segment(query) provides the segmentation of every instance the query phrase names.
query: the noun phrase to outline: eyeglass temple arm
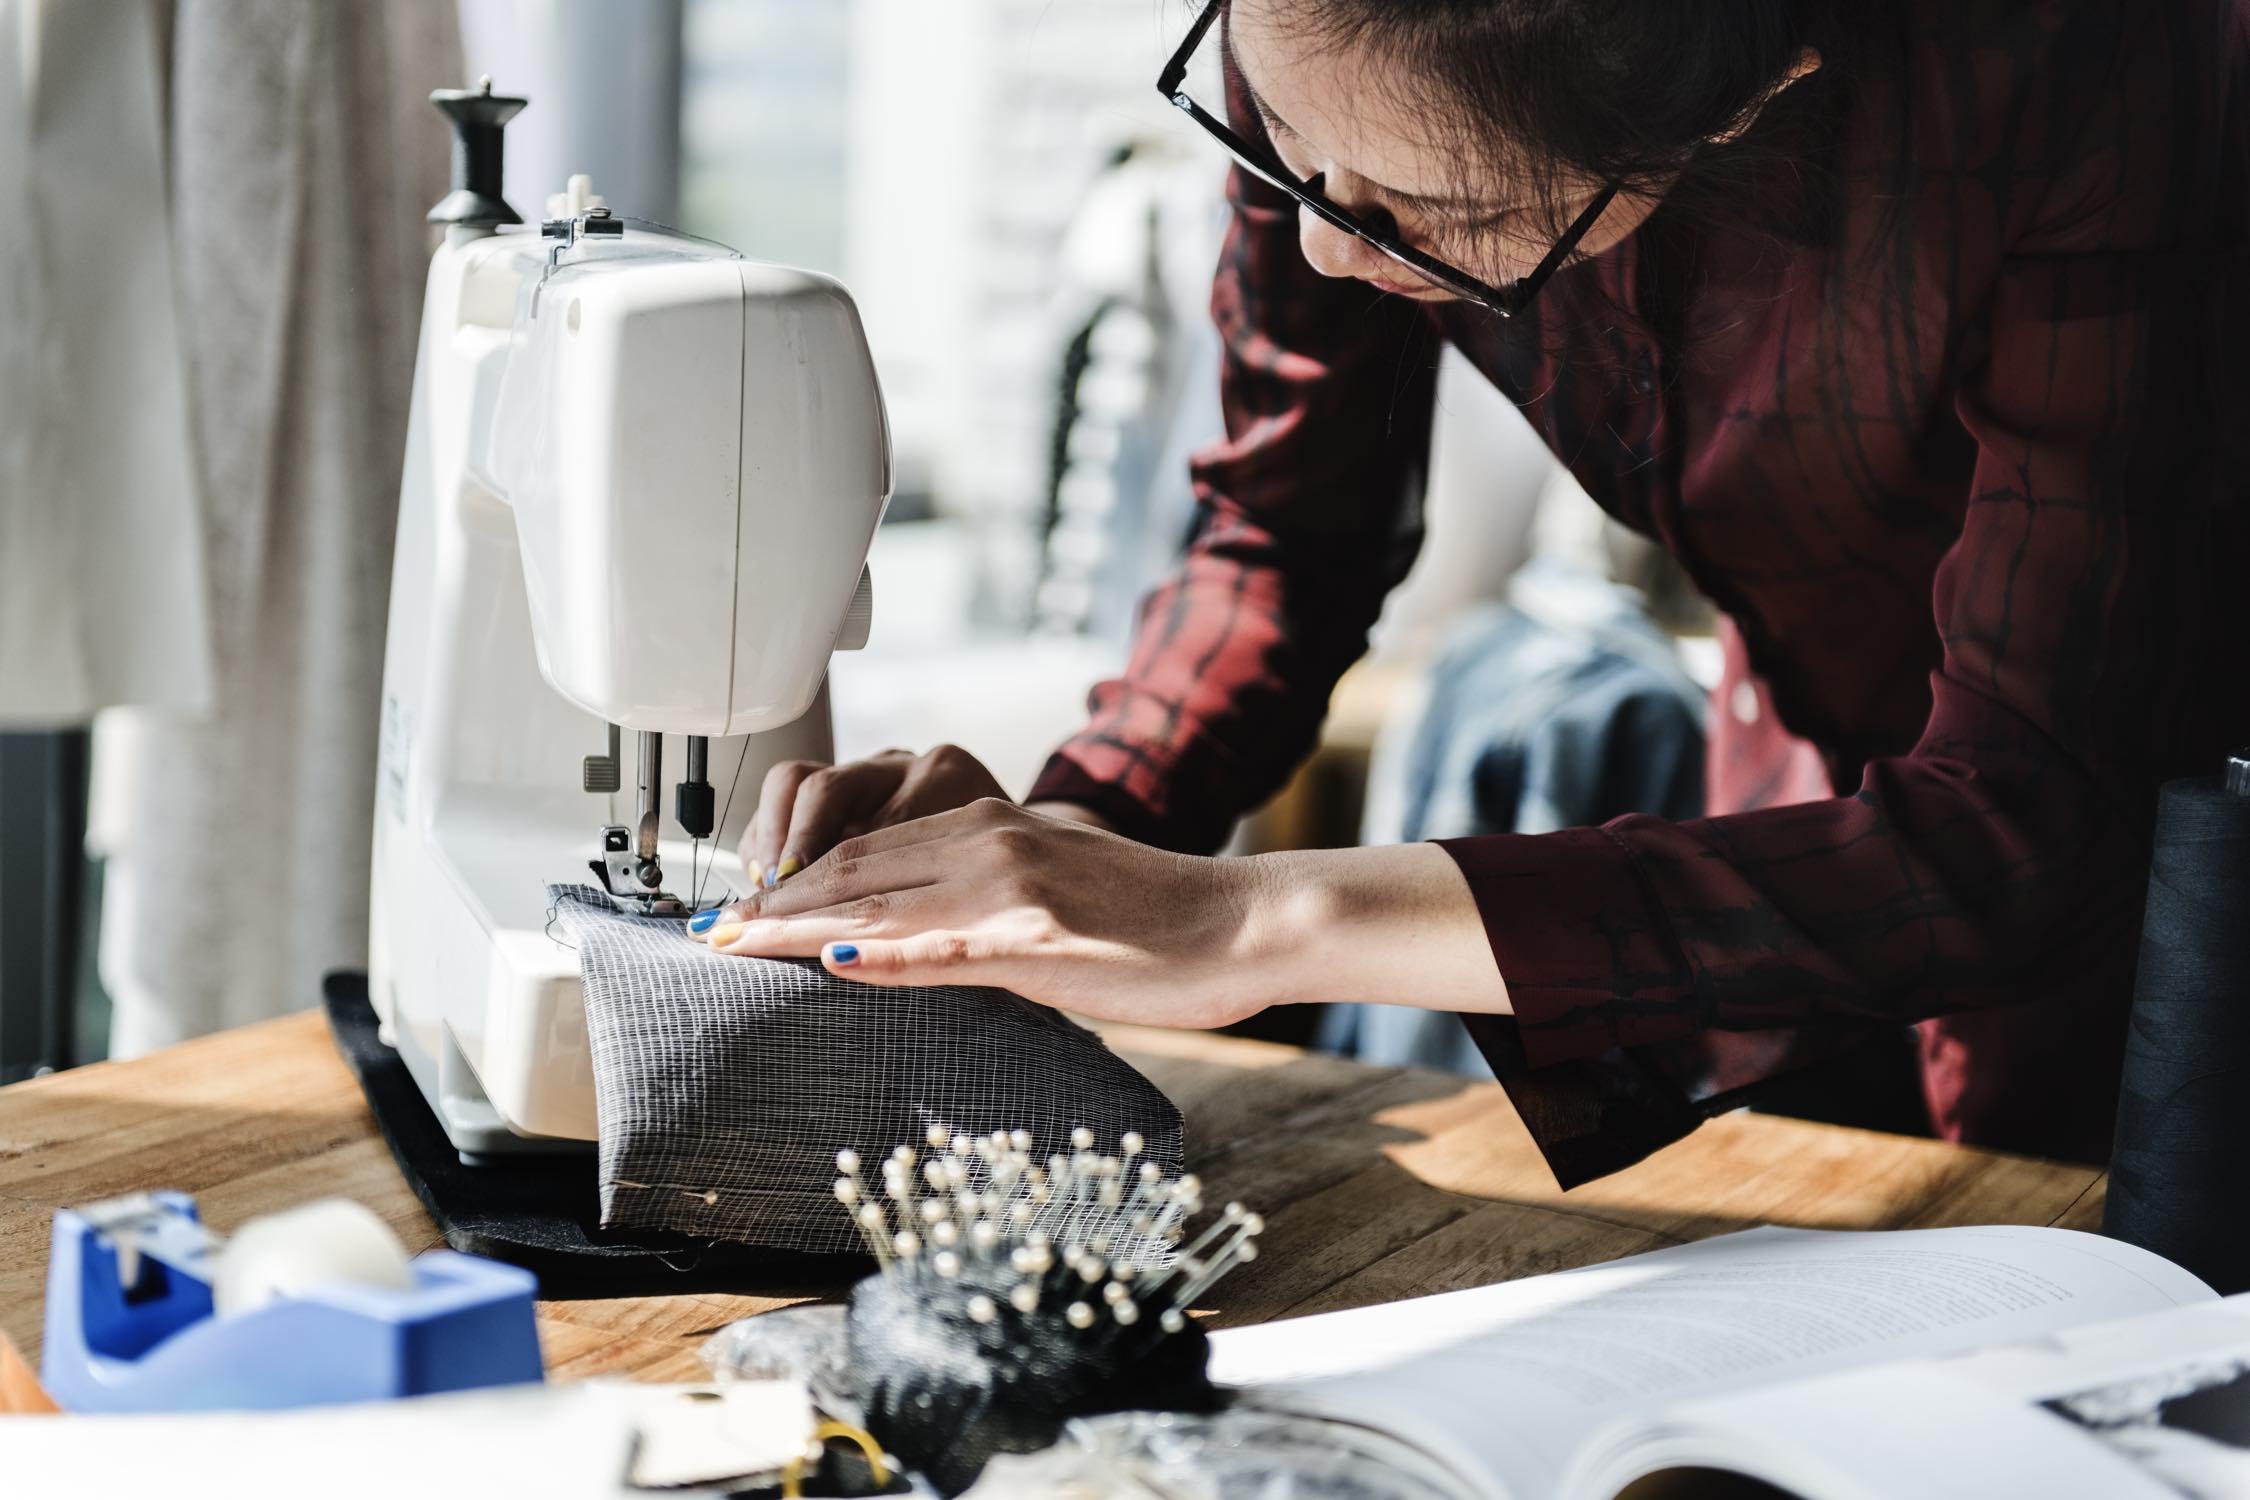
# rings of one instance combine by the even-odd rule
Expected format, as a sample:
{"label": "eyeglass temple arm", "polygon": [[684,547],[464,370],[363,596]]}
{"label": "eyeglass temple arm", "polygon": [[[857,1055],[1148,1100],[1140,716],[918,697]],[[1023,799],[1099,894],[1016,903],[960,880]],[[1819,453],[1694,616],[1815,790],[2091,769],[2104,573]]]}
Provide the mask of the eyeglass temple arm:
{"label": "eyeglass temple arm", "polygon": [[1201,12],[1159,77],[1157,87],[1160,94],[1169,99],[1177,92],[1185,79],[1191,57],[1219,15],[1226,0],[1211,0]]}
{"label": "eyeglass temple arm", "polygon": [[1531,274],[1521,280],[1516,286],[1535,290],[1557,271],[1607,209],[1620,190],[1619,184],[1613,182],[1606,185],[1572,223]]}

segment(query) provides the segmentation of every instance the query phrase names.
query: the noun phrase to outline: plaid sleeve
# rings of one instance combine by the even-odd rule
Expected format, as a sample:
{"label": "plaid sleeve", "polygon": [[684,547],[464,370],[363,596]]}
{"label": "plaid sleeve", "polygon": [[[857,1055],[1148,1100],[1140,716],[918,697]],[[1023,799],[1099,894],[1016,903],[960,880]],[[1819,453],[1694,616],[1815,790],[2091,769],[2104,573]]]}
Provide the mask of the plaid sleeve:
{"label": "plaid sleeve", "polygon": [[[1316,273],[1299,252],[1295,203],[1239,169],[1230,178],[1231,218],[1211,300],[1224,351],[1220,385],[1226,436],[1191,465],[1200,518],[1183,563],[1146,599],[1125,673],[1093,689],[1089,724],[1050,759],[1027,799],[1085,804],[1132,837],[1190,852],[1217,849],[1238,817],[1276,792],[1312,747],[1334,683],[1363,650],[1386,593],[1405,575],[1420,541],[1419,496],[1427,456],[1438,342],[1434,328],[1415,304]],[[1228,103],[1238,131],[1262,142],[1264,129],[1231,77]]]}
{"label": "plaid sleeve", "polygon": [[[1695,1110],[1650,1103],[1662,1048],[1701,1030],[1794,1029],[1815,1041],[1866,1027],[2020,1008],[2026,1030],[2114,1051],[2133,964],[2157,786],[2169,776],[2210,772],[2241,711],[2250,653],[2227,613],[2250,542],[2240,424],[2250,399],[2241,357],[2243,254],[2234,226],[2245,178],[2239,129],[2223,151],[2209,103],[2225,59],[2145,24],[2105,90],[2070,100],[2071,147],[2034,187],[1990,296],[1963,335],[1954,412],[1978,451],[1957,538],[1935,576],[1935,629],[1944,647],[1925,730],[1911,752],[1871,761],[1855,795],[1680,824],[1633,816],[1598,829],[1448,844],[1482,910],[1516,1014],[1471,1024],[1553,1161],[1620,1167],[1693,1126]],[[2087,1100],[2056,1097],[2048,1140],[2082,1136]],[[2106,1135],[2108,1100],[2092,1105]]]}

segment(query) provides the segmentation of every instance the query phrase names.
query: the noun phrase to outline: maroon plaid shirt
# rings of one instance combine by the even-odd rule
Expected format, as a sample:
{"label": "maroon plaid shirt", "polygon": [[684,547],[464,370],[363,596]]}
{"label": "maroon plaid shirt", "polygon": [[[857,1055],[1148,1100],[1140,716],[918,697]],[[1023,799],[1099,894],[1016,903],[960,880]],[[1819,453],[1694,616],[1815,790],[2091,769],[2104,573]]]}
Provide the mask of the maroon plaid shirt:
{"label": "maroon plaid shirt", "polygon": [[[1847,64],[1782,95],[1758,130],[1795,133],[1814,172],[1744,198],[1743,222],[1719,227],[1662,210],[1619,247],[1568,270],[1514,323],[1457,305],[1433,313],[1307,267],[1290,203],[1239,172],[1213,307],[1225,344],[1226,439],[1195,462],[1202,523],[1180,570],[1149,599],[1126,675],[1094,691],[1091,724],[1050,762],[1033,795],[1085,803],[1134,836],[1177,849],[1210,849],[1308,753],[1333,686],[1415,553],[1438,339],[1450,340],[1513,399],[1605,510],[1665,544],[1732,621],[1764,712],[1747,725],[1719,704],[1712,817],[1449,842],[1480,907],[1516,1016],[1468,1021],[1565,1184],[1625,1165],[1765,1079],[1918,1022],[1926,1093],[1942,1133],[1966,1141],[2098,1160],[2107,1153],[2157,786],[2250,739],[2250,531],[2242,434],[2250,413],[2244,7],[2230,0],[1913,0]],[[1785,731],[1817,747],[1830,794],[1772,807],[1789,758]]]}

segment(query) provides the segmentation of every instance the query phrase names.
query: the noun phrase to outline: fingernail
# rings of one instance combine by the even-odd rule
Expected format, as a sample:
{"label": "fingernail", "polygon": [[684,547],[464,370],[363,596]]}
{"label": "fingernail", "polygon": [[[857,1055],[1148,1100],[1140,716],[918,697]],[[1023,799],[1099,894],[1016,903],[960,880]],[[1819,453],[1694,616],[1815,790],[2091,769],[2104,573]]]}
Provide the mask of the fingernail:
{"label": "fingernail", "polygon": [[747,865],[747,874],[750,885],[755,888],[761,885],[764,869],[758,862],[752,861]]}
{"label": "fingernail", "polygon": [[859,951],[855,944],[848,943],[834,943],[828,946],[827,955],[830,962],[839,966],[848,966],[856,963],[859,958]]}
{"label": "fingernail", "polygon": [[790,878],[804,867],[801,860],[796,854],[786,854],[781,860],[777,868],[777,880]]}
{"label": "fingernail", "polygon": [[707,940],[713,948],[723,947],[735,941],[743,931],[744,924],[737,922],[731,922],[716,927],[710,932]]}
{"label": "fingernail", "polygon": [[689,931],[701,934],[707,931],[717,923],[720,913],[718,907],[695,914],[688,922]]}
{"label": "fingernail", "polygon": [[770,890],[778,884],[780,877],[780,871],[778,865],[765,871],[759,883],[762,888]]}

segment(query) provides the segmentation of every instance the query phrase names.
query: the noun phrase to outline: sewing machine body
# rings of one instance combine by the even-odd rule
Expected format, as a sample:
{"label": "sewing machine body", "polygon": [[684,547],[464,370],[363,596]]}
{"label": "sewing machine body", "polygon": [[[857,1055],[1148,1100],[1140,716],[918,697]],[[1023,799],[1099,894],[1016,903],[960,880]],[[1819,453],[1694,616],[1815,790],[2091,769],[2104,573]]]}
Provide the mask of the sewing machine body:
{"label": "sewing machine body", "polygon": [[635,778],[609,761],[609,792],[587,790],[613,725],[642,735],[675,768],[708,743],[709,782],[722,806],[713,837],[694,843],[671,814],[645,822],[674,909],[745,885],[734,851],[767,768],[777,760],[831,755],[824,677],[831,652],[863,644],[871,601],[864,557],[890,492],[888,429],[857,310],[839,284],[669,232],[578,220],[562,233],[453,228],[430,264],[405,461],[384,679],[370,935],[370,991],[378,1014],[464,1159],[583,1146],[598,1134],[577,954],[548,935],[546,884],[600,876],[601,837],[631,823]]}

